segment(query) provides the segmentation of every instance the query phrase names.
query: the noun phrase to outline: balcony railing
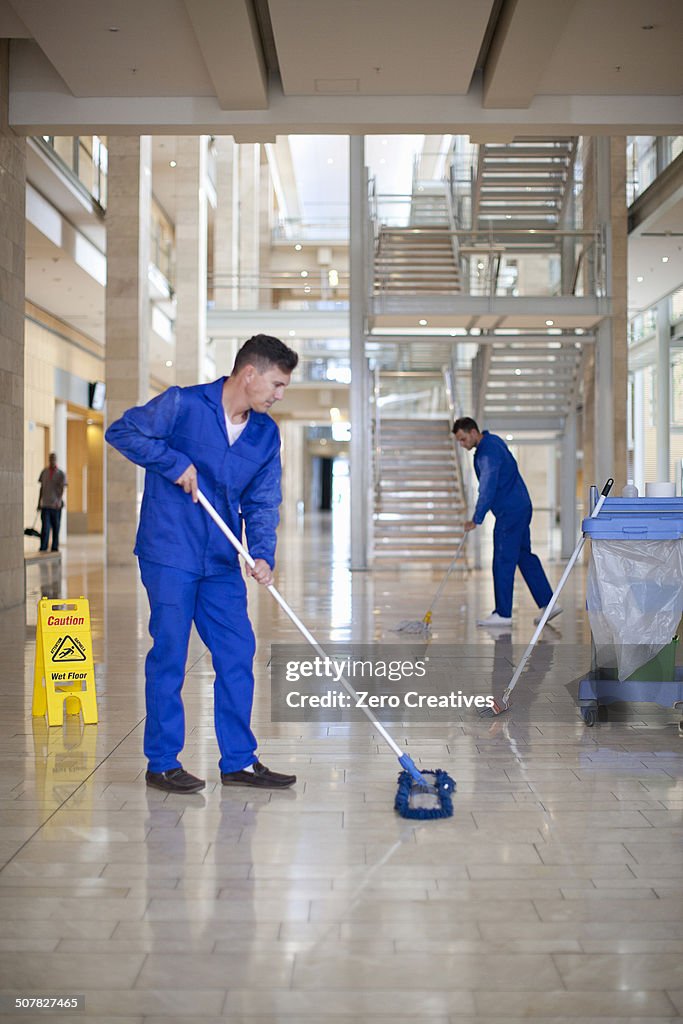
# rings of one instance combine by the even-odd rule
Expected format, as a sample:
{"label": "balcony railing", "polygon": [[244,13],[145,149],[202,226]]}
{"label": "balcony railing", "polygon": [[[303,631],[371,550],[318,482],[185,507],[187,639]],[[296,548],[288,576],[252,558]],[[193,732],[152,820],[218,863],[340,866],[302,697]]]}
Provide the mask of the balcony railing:
{"label": "balcony railing", "polygon": [[102,210],[106,209],[107,201],[107,183],[108,153],[105,141],[100,136],[56,136],[44,135],[34,137],[36,142],[50,157]]}

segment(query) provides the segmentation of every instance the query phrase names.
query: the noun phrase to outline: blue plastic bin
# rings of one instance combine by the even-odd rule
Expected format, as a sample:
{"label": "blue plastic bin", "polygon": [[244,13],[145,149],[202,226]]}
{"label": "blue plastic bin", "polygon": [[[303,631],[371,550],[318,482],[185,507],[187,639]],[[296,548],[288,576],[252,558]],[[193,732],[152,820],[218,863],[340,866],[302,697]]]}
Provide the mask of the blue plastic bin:
{"label": "blue plastic bin", "polygon": [[683,498],[611,498],[607,497],[597,517],[588,517],[583,520],[582,529],[585,536],[597,540],[683,540]]}

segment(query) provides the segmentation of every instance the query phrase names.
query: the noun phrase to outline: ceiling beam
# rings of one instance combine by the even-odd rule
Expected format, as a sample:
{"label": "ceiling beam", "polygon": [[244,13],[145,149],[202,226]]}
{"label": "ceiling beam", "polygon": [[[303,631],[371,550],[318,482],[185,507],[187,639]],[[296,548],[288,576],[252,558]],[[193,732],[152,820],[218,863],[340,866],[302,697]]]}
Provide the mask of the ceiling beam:
{"label": "ceiling beam", "polygon": [[488,55],[483,76],[483,108],[528,108],[537,95],[538,85],[569,20],[576,0],[564,0],[560,3],[552,3],[547,0],[505,0]]}
{"label": "ceiling beam", "polygon": [[680,130],[680,96],[537,96],[529,110],[483,109],[480,85],[475,82],[467,96],[285,96],[276,82],[270,81],[268,108],[247,110],[222,110],[215,96],[177,96],[75,97],[38,47],[30,41],[15,40],[12,49],[9,110],[9,125],[19,134],[204,134],[232,134],[237,141],[274,141],[277,134],[382,134],[433,134],[456,131],[470,135],[479,128],[501,126],[512,134],[541,136],[611,134],[676,135]]}
{"label": "ceiling beam", "polygon": [[256,22],[251,3],[246,0],[183,0],[221,110],[262,110],[268,107],[267,73]]}

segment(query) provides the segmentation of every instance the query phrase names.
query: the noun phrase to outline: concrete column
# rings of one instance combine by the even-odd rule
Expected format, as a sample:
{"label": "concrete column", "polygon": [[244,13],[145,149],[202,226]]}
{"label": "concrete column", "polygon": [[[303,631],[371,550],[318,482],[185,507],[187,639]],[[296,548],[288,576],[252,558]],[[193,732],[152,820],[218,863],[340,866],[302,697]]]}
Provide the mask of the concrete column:
{"label": "concrete column", "polygon": [[576,510],[577,446],[577,423],[576,414],[572,411],[567,417],[565,424],[565,429],[561,440],[560,459],[560,493],[561,523],[561,558],[569,558],[575,547],[578,529]]}
{"label": "concrete column", "polygon": [[293,523],[297,514],[299,505],[304,503],[306,494],[305,490],[306,428],[304,424],[289,420],[283,420],[279,425],[281,434],[282,452],[282,487],[283,499],[281,507],[281,514],[284,522]]}
{"label": "concrete column", "polygon": [[350,136],[350,227],[349,250],[350,282],[350,335],[351,357],[350,417],[351,425],[350,456],[351,478],[351,570],[363,570],[369,567],[369,503],[371,499],[369,465],[369,376],[365,354],[365,303],[366,299],[365,260],[366,201],[367,173],[365,167],[363,136]]}
{"label": "concrete column", "polygon": [[[215,140],[216,185],[217,203],[214,224],[213,275],[213,295],[215,309],[237,310],[239,297],[238,288],[239,255],[238,238],[239,214],[239,187],[238,148],[231,137],[221,136]],[[213,343],[217,374],[230,374],[238,346],[238,338],[216,338]]]}
{"label": "concrete column", "polygon": [[671,298],[667,297],[658,302],[656,316],[657,332],[656,392],[657,396],[655,418],[657,481],[666,481],[670,480],[670,431],[671,427],[670,386],[671,369],[670,360],[671,332],[670,324],[671,316]]}
{"label": "concrete column", "polygon": [[237,299],[236,276],[238,265],[238,186],[239,178],[236,166],[237,147],[231,137],[222,136],[215,139],[216,194],[217,200],[214,229],[213,268],[213,285],[214,304],[217,309],[237,309]]}
{"label": "concrete column", "polygon": [[259,257],[260,253],[260,144],[242,144],[237,146],[239,166],[239,309],[259,309],[258,279],[260,271]]}
{"label": "concrete column", "polygon": [[208,136],[190,136],[177,138],[176,198],[176,383],[181,386],[189,386],[205,382],[207,276],[207,254],[208,208],[206,187]]}
{"label": "concrete column", "polygon": [[[615,479],[614,493],[619,493],[626,482],[627,460],[627,215],[625,182],[626,162],[624,138],[597,137],[586,141],[587,157],[584,175],[584,226],[589,229],[597,226],[604,240],[603,287],[610,302],[610,316],[600,323],[596,332],[594,363],[595,374],[594,427],[588,465],[592,462],[595,476],[586,483],[596,482],[601,488],[608,476]],[[584,452],[590,445],[585,445],[588,434],[584,432]]]}
{"label": "concrete column", "polygon": [[2,228],[0,250],[0,448],[2,452],[0,475],[0,610],[23,603],[24,597],[23,529],[25,525],[23,500],[24,450],[24,349],[26,144],[23,138],[16,137],[9,126],[7,114],[8,90],[8,43],[4,39],[0,43],[0,223]]}
{"label": "concrete column", "polygon": [[646,430],[644,404],[644,395],[645,383],[643,369],[635,370],[634,377],[633,400],[634,408],[633,412],[634,428],[634,483],[638,487],[640,496],[644,496],[645,490],[645,434]]}
{"label": "concrete column", "polygon": [[[69,478],[68,465],[67,416],[67,402],[56,400],[54,414],[54,426],[52,450],[57,454],[58,464],[62,470],[67,474],[67,482]],[[68,487],[65,496],[65,503],[60,524],[60,544],[68,538],[68,498],[69,492]]]}
{"label": "concrete column", "polygon": [[[125,137],[111,136],[108,141],[109,149],[107,224],[106,355],[106,423],[111,423],[129,407],[147,402],[149,396],[149,331],[150,309],[148,274],[150,257],[151,217],[151,136]],[[106,529],[107,559],[110,564],[128,564],[133,549],[144,473],[112,449],[106,448]]]}
{"label": "concrete column", "polygon": [[257,306],[261,309],[273,309],[276,305],[276,291],[270,287],[266,287],[266,283],[270,277],[273,228],[273,220],[275,200],[274,189],[265,148],[263,145],[259,149],[260,164],[259,183],[259,243],[258,272],[261,279],[259,288]]}

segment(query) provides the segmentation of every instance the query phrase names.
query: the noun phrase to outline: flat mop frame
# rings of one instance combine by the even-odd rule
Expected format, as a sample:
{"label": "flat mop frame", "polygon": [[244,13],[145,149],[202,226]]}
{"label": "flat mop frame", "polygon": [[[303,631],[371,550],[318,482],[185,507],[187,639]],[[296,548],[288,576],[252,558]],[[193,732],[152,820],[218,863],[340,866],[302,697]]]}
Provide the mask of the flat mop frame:
{"label": "flat mop frame", "polygon": [[[396,809],[405,817],[429,818],[450,816],[453,808],[449,793],[455,788],[455,784],[446,773],[440,770],[431,774],[436,776],[435,784],[430,783],[420,772],[409,755],[401,749],[388,732],[369,709],[361,703],[361,708],[383,739],[396,755],[400,764],[404,770],[399,777],[399,792],[396,798]],[[199,488],[197,494],[198,501],[221,531],[250,567],[254,568],[255,562],[246,548],[230,529]],[[322,658],[326,658],[326,652],[288,604],[272,583],[267,588],[276,601],[307,641]],[[420,809],[413,811],[409,809],[409,794],[413,781],[423,790],[434,793],[439,797],[440,807],[434,814],[431,810]],[[339,681],[354,701],[355,706],[358,706],[358,694],[345,678],[341,677]],[[405,792],[407,779],[413,780],[407,784],[408,792]]]}
{"label": "flat mop frame", "polygon": [[[543,614],[528,646],[499,702],[495,702],[493,708],[485,709],[490,715],[496,716],[509,710],[510,697],[517,683],[539,637],[552,612],[558,598],[581,552],[585,542],[585,537],[583,532],[557,586]],[[599,499],[590,515],[591,519],[597,517],[614,483],[613,479],[609,478],[604,485]]]}

